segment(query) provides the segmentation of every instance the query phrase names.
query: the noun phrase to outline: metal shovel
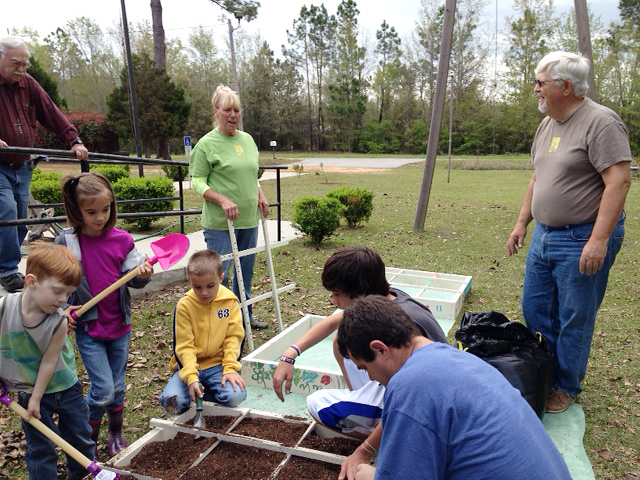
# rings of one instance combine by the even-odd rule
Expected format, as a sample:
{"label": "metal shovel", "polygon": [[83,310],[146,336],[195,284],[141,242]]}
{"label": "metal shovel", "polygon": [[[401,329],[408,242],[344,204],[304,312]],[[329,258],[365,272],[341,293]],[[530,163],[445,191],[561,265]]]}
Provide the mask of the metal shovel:
{"label": "metal shovel", "polygon": [[[187,236],[182,234],[170,234],[150,244],[155,256],[148,259],[148,263],[152,265],[159,261],[161,267],[165,270],[179,261],[188,251],[190,242]],[[71,312],[70,316],[75,320],[105,297],[139,274],[140,266],[131,271],[109,286],[90,300],[77,310]]]}
{"label": "metal shovel", "polygon": [[34,417],[27,420],[27,411],[13,400],[7,393],[7,389],[5,384],[0,378],[0,402],[12,410],[38,430],[86,469],[98,480],[116,480],[120,478],[118,473],[107,470],[102,470],[96,463],[85,456],[53,431],[38,419]]}

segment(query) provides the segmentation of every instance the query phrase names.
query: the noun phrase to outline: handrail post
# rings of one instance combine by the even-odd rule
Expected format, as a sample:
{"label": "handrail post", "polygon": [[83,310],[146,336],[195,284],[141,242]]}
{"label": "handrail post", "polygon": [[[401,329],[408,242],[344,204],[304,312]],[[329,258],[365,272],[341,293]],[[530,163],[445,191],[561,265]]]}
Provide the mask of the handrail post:
{"label": "handrail post", "polygon": [[281,199],[280,170],[278,167],[276,170],[276,188],[277,210],[277,235],[278,241],[281,241]]}

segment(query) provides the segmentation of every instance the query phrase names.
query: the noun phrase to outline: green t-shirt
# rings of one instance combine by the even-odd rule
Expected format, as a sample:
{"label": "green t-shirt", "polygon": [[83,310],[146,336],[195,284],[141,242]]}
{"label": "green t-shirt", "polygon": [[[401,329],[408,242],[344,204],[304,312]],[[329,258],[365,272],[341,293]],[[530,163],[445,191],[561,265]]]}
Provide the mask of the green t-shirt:
{"label": "green t-shirt", "polygon": [[[192,189],[201,196],[209,188],[227,197],[237,205],[239,214],[234,223],[234,228],[252,228],[258,226],[258,184],[257,180],[259,152],[253,138],[245,132],[237,131],[236,136],[228,136],[214,129],[201,138],[193,148],[190,158],[190,174],[192,178]],[[215,230],[227,230],[227,222],[222,208],[215,203],[204,200],[201,223],[204,228]]]}

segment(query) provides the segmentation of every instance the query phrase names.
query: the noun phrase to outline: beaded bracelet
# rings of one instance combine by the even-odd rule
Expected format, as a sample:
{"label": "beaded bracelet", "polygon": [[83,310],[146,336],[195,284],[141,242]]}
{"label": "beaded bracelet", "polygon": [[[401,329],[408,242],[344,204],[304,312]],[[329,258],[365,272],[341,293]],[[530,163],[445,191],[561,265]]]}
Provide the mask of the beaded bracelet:
{"label": "beaded bracelet", "polygon": [[284,362],[289,363],[293,365],[295,363],[295,359],[288,357],[284,355],[280,356],[279,360]]}
{"label": "beaded bracelet", "polygon": [[299,347],[298,348],[295,344],[291,344],[289,348],[293,349],[297,354],[299,356],[301,355],[301,351]]}

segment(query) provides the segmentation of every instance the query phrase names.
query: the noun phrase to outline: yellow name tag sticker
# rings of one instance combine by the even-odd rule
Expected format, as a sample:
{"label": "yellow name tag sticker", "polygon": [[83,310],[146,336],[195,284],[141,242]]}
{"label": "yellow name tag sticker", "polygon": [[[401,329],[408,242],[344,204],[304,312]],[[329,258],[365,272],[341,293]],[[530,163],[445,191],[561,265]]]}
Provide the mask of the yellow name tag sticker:
{"label": "yellow name tag sticker", "polygon": [[238,155],[242,155],[244,152],[243,148],[241,144],[234,144],[234,146],[235,150]]}
{"label": "yellow name tag sticker", "polygon": [[552,137],[552,138],[548,151],[548,153],[554,153],[557,151],[561,137]]}

